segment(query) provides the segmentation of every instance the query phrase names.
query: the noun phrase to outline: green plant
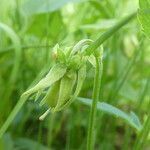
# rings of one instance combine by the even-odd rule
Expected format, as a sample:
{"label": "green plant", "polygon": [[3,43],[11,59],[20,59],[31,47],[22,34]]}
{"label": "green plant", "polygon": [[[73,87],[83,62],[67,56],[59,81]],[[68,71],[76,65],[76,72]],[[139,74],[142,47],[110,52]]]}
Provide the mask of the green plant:
{"label": "green plant", "polygon": [[145,122],[143,126],[143,128],[140,132],[135,143],[134,148],[135,150],[139,150],[143,148],[141,147],[143,147],[145,142],[147,139],[149,133],[150,127],[150,114],[148,111],[148,116],[146,121]]}
{"label": "green plant", "polygon": [[[51,111],[52,112],[59,111],[75,99],[79,93],[84,79],[85,78],[84,71],[85,73],[84,64],[82,69],[82,64],[86,63],[85,62],[85,59],[83,55],[82,57],[82,53],[86,53],[86,55],[91,55],[93,52],[96,59],[96,69],[94,86],[93,93],[93,102],[91,110],[89,127],[88,134],[88,149],[92,149],[93,145],[93,132],[95,123],[95,119],[97,102],[99,98],[100,83],[102,72],[102,70],[99,71],[99,68],[103,69],[102,68],[102,55],[101,57],[101,61],[100,59],[101,65],[99,63],[97,51],[95,51],[97,47],[114,33],[121,27],[129,21],[136,15],[134,14],[133,14],[128,17],[124,19],[105,33],[92,45],[85,52],[80,50],[84,44],[85,43],[90,42],[85,40],[81,42],[74,47],[72,51],[69,48],[65,53],[59,48],[57,44],[54,49],[54,53],[56,52],[55,56],[57,62],[57,58],[60,64],[54,66],[46,76],[46,77],[42,79],[39,83],[29,90],[22,94],[21,98],[16,106],[10,115],[10,116],[6,122],[3,126],[0,131],[0,137],[2,136],[7,128],[14,118],[17,113],[23,105],[27,98],[32,94],[38,91],[36,101],[37,99],[45,88],[50,87],[53,83],[53,87],[48,91],[46,95],[41,102],[42,106],[45,102],[49,104],[50,110],[49,108],[47,112],[46,110],[46,114]],[[72,89],[75,83],[71,82],[76,80],[76,70],[79,70],[78,77],[77,88],[73,97],[69,100],[68,100],[71,94]],[[67,68],[75,70],[74,72],[68,72],[69,74],[64,77],[67,71]],[[58,95],[57,92],[58,90],[60,85],[60,92]],[[78,55],[74,57],[74,53],[78,53]],[[55,99],[50,99],[48,98],[52,96]],[[83,63],[79,64],[80,61],[83,61]],[[45,117],[45,113],[41,118]],[[80,75],[84,76],[80,78]],[[62,65],[65,64],[65,66]]]}
{"label": "green plant", "polygon": [[[29,0],[25,1],[13,0],[9,2],[2,0],[0,8],[0,91],[0,149],[4,150],[11,149],[37,149],[41,150],[54,149],[86,149],[90,150],[97,149],[108,149],[112,150],[117,149],[146,149],[149,145],[149,101],[148,97],[149,81],[149,41],[144,35],[149,36],[149,0],[140,0],[139,10],[136,12],[138,5],[137,0],[133,1],[125,0],[120,1],[114,0],[97,1],[93,0],[78,1],[60,0]],[[137,14],[144,34],[140,32],[137,20],[135,19]],[[131,14],[127,16],[121,19],[125,14]],[[144,124],[141,124],[140,120],[144,120]]]}
{"label": "green plant", "polygon": [[90,112],[89,121],[88,133],[87,140],[87,150],[93,149],[94,145],[95,135],[94,137],[95,133],[95,130],[94,132],[96,125],[96,121],[97,105],[98,100],[99,102],[100,91],[100,87],[102,75],[103,70],[102,57],[102,53],[101,51],[101,56],[96,56],[95,54],[95,63],[96,61],[95,70],[95,76],[94,81],[93,94],[92,99],[93,101]]}
{"label": "green plant", "polygon": [[[16,115],[30,95],[37,93],[35,99],[35,101],[39,98],[46,88],[50,87],[46,94],[41,101],[40,105],[48,104],[49,108],[40,118],[42,121],[46,115],[51,111],[53,113],[62,109],[66,107],[72,103],[73,101],[78,95],[81,89],[86,73],[86,56],[83,55],[84,51],[82,52],[81,50],[83,45],[84,47],[88,42],[92,42],[89,40],[84,40],[76,44],[72,51],[71,47],[64,52],[56,45],[54,48],[54,53],[55,65],[54,65],[46,76],[46,77],[39,81],[36,85],[25,92],[22,95],[20,99],[3,126],[0,131],[0,137],[2,136]],[[75,85],[76,82],[76,87],[75,92],[74,92],[72,97],[70,97],[72,93],[72,91]],[[53,99],[50,98],[53,97]],[[77,78],[77,83],[76,81]]]}

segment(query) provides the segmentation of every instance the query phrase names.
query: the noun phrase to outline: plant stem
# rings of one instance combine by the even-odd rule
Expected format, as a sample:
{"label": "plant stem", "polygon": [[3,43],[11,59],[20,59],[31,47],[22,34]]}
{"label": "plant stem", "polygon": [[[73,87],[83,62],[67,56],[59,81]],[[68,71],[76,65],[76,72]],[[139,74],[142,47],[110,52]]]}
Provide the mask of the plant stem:
{"label": "plant stem", "polygon": [[88,129],[87,144],[87,150],[93,150],[95,138],[94,139],[95,133],[94,133],[95,131],[95,123],[96,117],[97,107],[97,103],[99,99],[100,89],[101,79],[103,70],[102,57],[99,62],[99,58],[97,57],[95,57],[96,61],[95,75],[94,82],[93,94],[92,99],[93,99],[92,104],[90,111],[89,124]]}
{"label": "plant stem", "polygon": [[88,47],[87,51],[87,55],[88,55],[92,54],[95,49],[96,49],[105,41],[110,37],[122,27],[128,23],[130,21],[136,16],[136,12],[133,13],[126,17],[121,20],[115,25],[102,34],[99,38]]}
{"label": "plant stem", "polygon": [[6,131],[10,124],[13,120],[22,107],[25,102],[26,102],[27,98],[28,97],[23,96],[25,97],[21,97],[21,99],[19,100],[14,108],[7,119],[3,125],[0,129],[0,139]]}
{"label": "plant stem", "polygon": [[[136,138],[135,144],[133,150],[138,150],[145,149],[143,147],[146,141],[150,131],[150,111],[149,109],[147,120],[146,120],[142,129],[138,135],[137,140]],[[148,109],[150,106],[150,100],[149,102],[149,106]]]}
{"label": "plant stem", "polygon": [[[17,103],[14,108],[11,112],[7,119],[4,123],[0,129],[0,138],[1,138],[8,128],[9,126],[12,122],[16,116],[17,114],[20,110],[28,98],[28,94],[27,96],[21,96],[21,97]],[[38,81],[47,71],[47,65],[46,67],[42,69],[42,70],[38,76],[36,78],[31,84],[29,87],[31,87],[31,85],[32,85]]]}

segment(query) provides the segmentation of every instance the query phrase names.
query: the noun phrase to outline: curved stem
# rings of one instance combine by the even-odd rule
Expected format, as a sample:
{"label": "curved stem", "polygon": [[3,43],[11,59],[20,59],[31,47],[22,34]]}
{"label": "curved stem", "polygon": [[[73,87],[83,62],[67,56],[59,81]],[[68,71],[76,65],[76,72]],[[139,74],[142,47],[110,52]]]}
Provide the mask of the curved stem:
{"label": "curved stem", "polygon": [[91,55],[93,52],[95,50],[105,41],[113,35],[121,28],[134,18],[136,17],[137,12],[135,12],[131,14],[121,20],[105,32],[101,35],[100,36],[99,38],[88,47],[86,51],[87,51],[87,55]]}
{"label": "curved stem", "polygon": [[[7,119],[4,123],[0,129],[0,138],[1,138],[8,128],[9,126],[12,122],[16,116],[17,114],[20,110],[28,98],[29,95],[25,95],[27,96],[21,96],[21,97],[17,103],[14,108],[11,112]],[[29,87],[31,87],[31,85],[32,85],[40,79],[47,71],[47,65],[46,67],[42,69],[42,70],[39,74],[31,84]]]}
{"label": "curved stem", "polygon": [[95,60],[96,58],[96,63],[95,74],[94,83],[93,94],[92,99],[93,99],[91,108],[90,112],[89,123],[88,129],[87,144],[87,150],[93,150],[94,144],[95,126],[96,115],[97,109],[97,103],[99,99],[100,89],[101,80],[103,68],[102,59],[102,57],[100,61],[99,60],[96,56]]}
{"label": "curved stem", "polygon": [[25,97],[21,97],[21,99],[19,100],[14,108],[7,119],[3,125],[0,129],[0,138],[1,138],[8,128],[9,126],[12,122],[15,117],[22,107],[25,102],[26,102],[27,98],[27,96],[23,96]]}

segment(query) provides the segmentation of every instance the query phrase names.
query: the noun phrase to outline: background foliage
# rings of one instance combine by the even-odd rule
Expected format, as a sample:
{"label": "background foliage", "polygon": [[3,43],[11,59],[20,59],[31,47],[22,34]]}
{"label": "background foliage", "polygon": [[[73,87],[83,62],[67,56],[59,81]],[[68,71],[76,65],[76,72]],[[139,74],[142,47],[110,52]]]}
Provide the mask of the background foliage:
{"label": "background foliage", "polygon": [[[0,83],[0,126],[2,125],[17,102],[20,96],[27,88],[35,83],[44,76],[53,64],[51,57],[52,47],[58,42],[62,47],[71,46],[80,40],[86,38],[96,40],[99,35],[114,25],[121,18],[139,8],[138,0],[119,0],[103,0],[99,1],[93,0],[26,0],[0,0]],[[149,38],[150,32],[147,21],[150,20],[148,15],[146,16],[143,15],[143,10],[148,9],[150,2],[146,0],[145,3],[141,0],[138,17],[125,26],[104,43],[104,70],[101,90],[100,101],[106,102],[99,105],[99,109],[104,111],[99,111],[97,119],[96,145],[96,149],[108,150],[121,149],[131,149],[139,132],[134,128],[132,122],[138,122],[138,117],[143,125],[148,115],[148,111],[150,106],[149,101],[149,80],[150,72],[149,68],[150,62],[150,50],[149,39],[145,36],[141,30],[141,26]],[[0,141],[0,149],[5,150],[32,150],[34,149],[45,150],[50,148],[55,149],[85,149],[86,142],[89,107],[83,104],[90,105],[89,99],[79,99],[66,110],[49,116],[42,122],[37,119],[47,108],[41,108],[33,101],[27,101],[13,122],[8,131]],[[89,63],[87,77],[79,97],[91,98],[93,83],[94,71]],[[143,149],[149,149],[150,136],[148,138]],[[108,103],[120,109],[113,108],[104,103]],[[132,110],[135,114],[131,113]]]}

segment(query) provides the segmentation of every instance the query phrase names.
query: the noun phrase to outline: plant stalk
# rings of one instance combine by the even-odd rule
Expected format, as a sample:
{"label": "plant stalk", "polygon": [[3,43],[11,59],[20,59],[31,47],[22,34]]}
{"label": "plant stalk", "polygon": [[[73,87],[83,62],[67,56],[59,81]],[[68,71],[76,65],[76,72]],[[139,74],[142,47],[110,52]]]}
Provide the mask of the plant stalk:
{"label": "plant stalk", "polygon": [[[135,142],[135,146],[134,144],[133,150],[140,150],[144,149],[144,145],[146,142],[148,136],[150,132],[150,111],[149,109],[148,114],[147,120],[146,120],[142,129],[138,135],[136,141]],[[150,100],[149,102],[149,106],[148,109],[150,106]]]}
{"label": "plant stalk", "polygon": [[[8,128],[9,126],[12,122],[16,116],[17,114],[20,110],[28,98],[28,95],[24,96],[21,96],[21,97],[17,103],[14,108],[11,112],[7,119],[4,123],[0,129],[0,139],[2,137]],[[44,68],[43,69],[33,82],[31,84],[29,87],[31,87],[31,85],[32,85],[38,81],[47,71],[47,66]]]}
{"label": "plant stalk", "polygon": [[95,50],[105,41],[113,35],[115,35],[113,34],[119,30],[119,29],[125,25],[134,18],[136,17],[137,12],[135,12],[131,14],[121,20],[115,25],[102,34],[99,38],[88,47],[87,51],[87,55],[88,55],[92,54],[94,50]]}
{"label": "plant stalk", "polygon": [[9,126],[12,122],[17,114],[20,110],[25,102],[26,102],[27,98],[25,95],[23,98],[22,96],[20,100],[19,100],[14,108],[7,119],[3,125],[0,129],[0,139],[6,131]]}
{"label": "plant stalk", "polygon": [[99,62],[99,58],[97,57],[95,57],[96,61],[95,75],[94,82],[93,92],[92,99],[93,99],[92,104],[90,111],[89,122],[88,129],[87,144],[87,150],[93,150],[94,146],[95,138],[95,125],[96,119],[97,107],[97,103],[99,99],[100,91],[100,87],[102,75],[103,70],[102,57]]}

